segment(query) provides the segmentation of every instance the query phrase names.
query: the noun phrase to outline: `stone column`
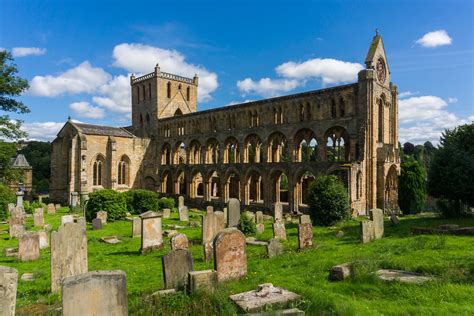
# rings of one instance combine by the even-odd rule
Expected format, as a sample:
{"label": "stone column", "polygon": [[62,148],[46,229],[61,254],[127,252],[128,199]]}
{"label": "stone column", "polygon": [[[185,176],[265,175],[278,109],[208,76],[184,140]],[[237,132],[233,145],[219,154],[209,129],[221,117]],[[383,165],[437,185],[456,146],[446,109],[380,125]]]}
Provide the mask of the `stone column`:
{"label": "stone column", "polygon": [[16,194],[16,206],[19,207],[23,207],[23,202],[24,192],[22,191],[17,191]]}

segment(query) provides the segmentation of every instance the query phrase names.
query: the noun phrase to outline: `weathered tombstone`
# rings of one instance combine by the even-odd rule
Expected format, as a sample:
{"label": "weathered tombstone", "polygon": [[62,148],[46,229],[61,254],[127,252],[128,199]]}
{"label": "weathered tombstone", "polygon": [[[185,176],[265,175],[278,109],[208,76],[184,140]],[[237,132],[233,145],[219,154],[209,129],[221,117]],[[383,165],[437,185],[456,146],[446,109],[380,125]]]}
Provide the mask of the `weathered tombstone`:
{"label": "weathered tombstone", "polygon": [[373,223],[374,222],[370,221],[365,220],[367,221],[362,221],[360,225],[361,229],[361,240],[363,243],[367,243],[373,240],[374,238],[374,232]]}
{"label": "weathered tombstone", "polygon": [[102,224],[103,225],[107,224],[107,212],[105,211],[98,211],[96,214],[96,218],[99,218],[101,220]]}
{"label": "weathered tombstone", "polygon": [[212,248],[213,244],[213,240],[216,234],[216,219],[214,215],[212,206],[206,208],[206,214],[202,218],[202,242],[204,250],[204,258],[206,262],[212,260],[212,256],[213,252]]}
{"label": "weathered tombstone", "polygon": [[189,221],[188,208],[187,206],[184,206],[179,209],[179,220],[182,221]]}
{"label": "weathered tombstone", "polygon": [[137,217],[136,217],[132,219],[132,237],[140,237],[141,235],[141,228],[142,222],[141,224],[141,219]]}
{"label": "weathered tombstone", "polygon": [[299,224],[304,224],[308,223],[312,224],[311,219],[309,215],[304,214],[299,217]]}
{"label": "weathered tombstone", "polygon": [[214,213],[214,209],[213,206],[209,205],[206,207],[206,213]]}
{"label": "weathered tombstone", "polygon": [[11,214],[10,218],[9,223],[10,226],[15,225],[25,225],[26,219],[26,215],[22,207],[19,207],[15,206],[12,211]]}
{"label": "weathered tombstone", "polygon": [[98,230],[102,229],[102,220],[100,218],[96,218],[92,220],[92,230]]}
{"label": "weathered tombstone", "polygon": [[180,233],[173,235],[170,240],[172,250],[174,250],[183,249],[188,250],[189,246],[189,242],[187,237],[185,234]]}
{"label": "weathered tombstone", "polygon": [[390,216],[390,220],[392,225],[397,226],[395,225],[399,225],[400,222],[396,214],[395,213],[391,213]]}
{"label": "weathered tombstone", "polygon": [[274,206],[274,218],[276,222],[278,220],[282,221],[283,219],[283,207],[282,203],[278,202],[276,202]]}
{"label": "weathered tombstone", "polygon": [[228,217],[227,215],[228,221],[228,227],[237,227],[240,219],[240,202],[238,199],[232,198],[228,200]]}
{"label": "weathered tombstone", "polygon": [[165,218],[170,218],[170,216],[171,210],[169,208],[165,208],[164,210],[163,208],[163,213],[162,217]]}
{"label": "weathered tombstone", "polygon": [[77,192],[71,192],[71,207],[73,207],[73,208],[77,206],[78,206],[79,202],[79,193]]}
{"label": "weathered tombstone", "polygon": [[39,235],[36,233],[23,234],[23,235],[19,237],[19,242],[18,259],[21,261],[33,261],[39,259],[40,254]]}
{"label": "weathered tombstone", "polygon": [[225,229],[225,217],[223,212],[221,211],[218,211],[214,212],[216,230],[216,234],[224,229]]}
{"label": "weathered tombstone", "polygon": [[38,232],[39,240],[39,248],[42,249],[49,248],[49,235],[47,231],[40,231]]}
{"label": "weathered tombstone", "polygon": [[33,218],[34,220],[34,226],[37,227],[43,227],[44,225],[44,213],[43,208],[36,208],[34,212]]}
{"label": "weathered tombstone", "polygon": [[95,271],[69,277],[64,280],[62,287],[62,312],[64,316],[101,315],[105,315],[124,316],[128,315],[128,303],[126,281],[126,275],[124,271],[116,270],[114,271]]}
{"label": "weathered tombstone", "polygon": [[257,224],[256,225],[256,231],[258,234],[262,234],[264,232],[265,228],[264,224],[263,223],[259,223]]}
{"label": "weathered tombstone", "polygon": [[186,206],[184,204],[184,196],[179,196],[178,199],[178,209],[179,211],[182,207]]}
{"label": "weathered tombstone", "polygon": [[286,239],[286,231],[284,223],[280,220],[276,220],[273,224],[273,234],[275,239],[287,240]]}
{"label": "weathered tombstone", "polygon": [[4,266],[0,266],[0,315],[7,316],[15,316],[16,298],[17,287],[18,275],[18,271],[13,268]]}
{"label": "weathered tombstone", "polygon": [[264,220],[263,219],[263,212],[261,211],[257,211],[255,214],[256,224],[263,224]]}
{"label": "weathered tombstone", "polygon": [[178,289],[185,288],[187,281],[189,271],[193,271],[193,261],[191,253],[189,251],[182,249],[173,250],[168,253],[162,257],[162,263],[165,289]]}
{"label": "weathered tombstone", "polygon": [[312,224],[310,223],[306,223],[302,224],[298,224],[298,248],[301,249],[308,248],[313,246],[313,235]]}
{"label": "weathered tombstone", "polygon": [[50,203],[47,206],[47,213],[50,214],[55,214],[56,210],[54,204]]}
{"label": "weathered tombstone", "polygon": [[141,248],[140,250],[142,254],[151,251],[155,249],[159,249],[163,247],[162,224],[162,220],[157,213],[149,211],[144,213],[140,215],[142,225],[141,226]]}
{"label": "weathered tombstone", "polygon": [[215,237],[213,246],[214,250],[214,266],[217,273],[218,282],[229,280],[239,279],[247,274],[246,240],[244,234],[235,228],[228,228],[218,233],[216,237]]}
{"label": "weathered tombstone", "polygon": [[371,209],[369,212],[370,218],[373,222],[374,236],[375,239],[380,239],[383,237],[384,231],[384,217],[383,210],[379,209]]}
{"label": "weathered tombstone", "polygon": [[24,225],[18,224],[10,224],[9,229],[10,238],[18,238],[25,233],[25,229]]}
{"label": "weathered tombstone", "polygon": [[51,291],[56,292],[60,290],[62,280],[67,277],[85,273],[88,271],[87,242],[85,220],[80,219],[77,223],[67,223],[60,226],[57,232],[52,231],[51,238]]}
{"label": "weathered tombstone", "polygon": [[188,287],[190,294],[196,291],[200,291],[213,292],[217,285],[217,275],[216,271],[212,270],[205,270],[201,271],[190,271],[188,274]]}
{"label": "weathered tombstone", "polygon": [[16,205],[17,207],[21,207],[22,209],[23,205],[23,200],[24,192],[22,191],[17,191],[16,194]]}
{"label": "weathered tombstone", "polygon": [[63,225],[67,223],[74,223],[74,219],[73,215],[65,215],[61,216],[61,225]]}
{"label": "weathered tombstone", "polygon": [[61,204],[55,204],[54,206],[56,211],[60,209],[61,208]]}
{"label": "weathered tombstone", "polygon": [[8,203],[8,212],[10,215],[13,211],[15,207],[15,204],[13,203]]}
{"label": "weathered tombstone", "polygon": [[346,263],[344,264],[336,265],[331,268],[329,278],[332,281],[342,281],[350,277],[351,273],[352,267],[350,263]]}
{"label": "weathered tombstone", "polygon": [[279,240],[272,238],[274,239],[270,239],[267,245],[267,254],[269,258],[283,254],[284,250],[283,246],[280,242]]}
{"label": "weathered tombstone", "polygon": [[225,223],[228,223],[228,208],[226,207],[224,207],[223,210]]}

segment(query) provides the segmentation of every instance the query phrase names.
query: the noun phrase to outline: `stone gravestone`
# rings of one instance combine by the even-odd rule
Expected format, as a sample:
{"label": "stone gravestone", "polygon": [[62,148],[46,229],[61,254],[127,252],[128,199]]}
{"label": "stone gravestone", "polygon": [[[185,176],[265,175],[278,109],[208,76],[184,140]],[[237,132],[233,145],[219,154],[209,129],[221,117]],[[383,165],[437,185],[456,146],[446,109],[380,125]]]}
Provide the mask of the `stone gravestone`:
{"label": "stone gravestone", "polygon": [[212,248],[213,244],[213,240],[216,234],[216,218],[213,212],[213,208],[208,206],[206,210],[206,214],[202,217],[202,242],[204,250],[204,258],[206,262],[212,260],[212,256],[213,252]]}
{"label": "stone gravestone", "polygon": [[258,211],[255,213],[256,223],[257,224],[263,224],[264,220],[263,219],[263,213],[262,211]]}
{"label": "stone gravestone", "polygon": [[228,227],[237,227],[240,219],[240,202],[239,200],[235,198],[231,198],[228,202],[228,213],[227,217],[228,221]]}
{"label": "stone gravestone", "polygon": [[63,215],[65,216],[61,216],[61,225],[63,225],[67,223],[74,223],[74,219],[73,215]]}
{"label": "stone gravestone", "polygon": [[189,246],[189,242],[187,237],[185,234],[180,233],[173,235],[170,240],[172,250],[174,250],[183,249],[188,250]]}
{"label": "stone gravestone", "polygon": [[304,214],[299,217],[299,224],[305,224],[309,223],[310,224],[312,223],[311,220],[310,216]]}
{"label": "stone gravestone", "polygon": [[92,230],[98,230],[102,229],[102,220],[100,218],[96,218],[92,220]]}
{"label": "stone gravestone", "polygon": [[182,249],[173,250],[168,253],[162,257],[162,263],[163,273],[164,279],[165,289],[180,289],[185,288],[187,283],[188,273],[193,270],[193,261],[191,253],[189,251]]}
{"label": "stone gravestone", "polygon": [[17,285],[18,277],[18,271],[13,268],[4,266],[0,266],[0,315],[7,316],[15,316],[16,300]]}
{"label": "stone gravestone", "polygon": [[56,211],[60,209],[61,208],[61,204],[55,204],[54,206]]}
{"label": "stone gravestone", "polygon": [[247,270],[246,242],[244,234],[240,231],[234,228],[228,228],[218,233],[214,240],[214,266],[217,273],[217,278],[219,282],[229,280],[239,279],[247,275]]}
{"label": "stone gravestone", "polygon": [[188,208],[187,206],[182,206],[184,207],[179,208],[179,220],[182,221],[189,221]]}
{"label": "stone gravestone", "polygon": [[17,191],[16,194],[16,206],[19,207],[23,208],[23,200],[24,192],[22,191]]}
{"label": "stone gravestone", "polygon": [[287,240],[286,239],[286,231],[284,223],[280,220],[276,220],[273,224],[273,234],[275,239]]}
{"label": "stone gravestone", "polygon": [[39,245],[40,249],[50,248],[49,247],[49,236],[47,231],[40,231],[38,232],[39,240]]}
{"label": "stone gravestone", "polygon": [[141,219],[136,217],[132,219],[132,237],[140,237],[141,235],[141,228],[142,222],[141,224]]}
{"label": "stone gravestone", "polygon": [[14,207],[14,209],[12,210],[9,222],[10,225],[25,225],[26,219],[26,214],[23,209],[22,207]]}
{"label": "stone gravestone", "polygon": [[225,207],[223,208],[224,218],[225,223],[228,223],[228,209],[229,208]]}
{"label": "stone gravestone", "polygon": [[283,207],[282,203],[278,202],[276,202],[274,206],[274,218],[276,222],[278,220],[282,221],[283,219]]}
{"label": "stone gravestone", "polygon": [[263,223],[259,223],[257,224],[256,225],[256,231],[258,234],[262,234],[264,232],[265,228],[264,224]]}
{"label": "stone gravestone", "polygon": [[52,231],[51,240],[51,291],[56,292],[60,290],[62,280],[67,277],[74,276],[88,272],[87,242],[85,221],[81,219],[76,223],[67,223],[60,226],[57,232]]}
{"label": "stone gravestone", "polygon": [[188,274],[189,278],[188,279],[188,288],[190,293],[200,290],[200,291],[213,292],[217,284],[217,275],[216,271],[212,270],[204,270],[200,271],[190,271]]}
{"label": "stone gravestone", "polygon": [[179,211],[182,207],[186,206],[184,204],[184,196],[179,196],[178,199],[178,209]]}
{"label": "stone gravestone", "polygon": [[273,238],[271,239],[270,239],[267,245],[267,254],[269,258],[283,254],[284,251],[283,246],[280,242],[279,240]]}
{"label": "stone gravestone", "polygon": [[21,236],[25,232],[25,228],[23,224],[24,220],[23,217],[11,217],[9,221],[9,230],[10,238],[17,238]]}
{"label": "stone gravestone", "polygon": [[298,248],[301,249],[308,248],[313,246],[313,235],[312,224],[310,223],[306,223],[302,224],[298,224]]}
{"label": "stone gravestone", "polygon": [[216,228],[216,233],[217,233],[225,229],[225,217],[223,212],[221,211],[214,212],[214,213]]}
{"label": "stone gravestone", "polygon": [[375,239],[380,239],[383,237],[384,233],[384,217],[383,210],[379,209],[371,209],[369,212],[370,218],[373,222],[374,236]]}
{"label": "stone gravestone", "polygon": [[27,233],[29,234],[24,234],[19,238],[18,259],[21,261],[33,261],[39,259],[40,254],[39,235],[36,233]]}
{"label": "stone gravestone", "polygon": [[96,218],[99,218],[101,220],[102,224],[103,225],[107,224],[107,212],[105,211],[98,211],[96,214]]}
{"label": "stone gravestone", "polygon": [[95,271],[69,277],[64,280],[62,287],[62,312],[64,316],[101,315],[105,315],[124,316],[128,315],[128,303],[126,281],[126,275],[124,271],[116,270],[114,271]]}
{"label": "stone gravestone", "polygon": [[36,208],[34,212],[33,218],[34,220],[34,226],[37,227],[43,227],[44,225],[44,212],[42,208]]}
{"label": "stone gravestone", "polygon": [[362,221],[360,225],[361,229],[361,240],[363,243],[367,243],[373,240],[374,238],[374,232],[373,223],[374,222],[370,221],[365,220],[367,221]]}
{"label": "stone gravestone", "polygon": [[392,224],[392,225],[397,226],[395,225],[399,225],[400,222],[396,214],[395,213],[391,213],[390,216],[390,220]]}
{"label": "stone gravestone", "polygon": [[47,206],[47,213],[50,214],[55,214],[56,210],[54,204],[50,203]]}
{"label": "stone gravestone", "polygon": [[140,215],[142,225],[141,226],[141,248],[140,250],[142,254],[151,251],[155,249],[159,249],[163,247],[162,224],[162,220],[156,212],[149,211]]}
{"label": "stone gravestone", "polygon": [[162,217],[167,219],[171,217],[170,216],[171,210],[169,208],[165,208],[164,210],[163,208],[163,213]]}

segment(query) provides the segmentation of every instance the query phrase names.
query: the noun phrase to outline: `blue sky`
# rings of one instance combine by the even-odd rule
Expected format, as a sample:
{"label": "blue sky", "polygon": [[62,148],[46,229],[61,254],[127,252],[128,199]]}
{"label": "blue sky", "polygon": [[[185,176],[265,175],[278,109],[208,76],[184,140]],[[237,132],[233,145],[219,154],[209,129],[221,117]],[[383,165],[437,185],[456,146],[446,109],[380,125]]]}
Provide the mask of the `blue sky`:
{"label": "blue sky", "polygon": [[30,114],[13,117],[25,120],[24,126],[32,139],[51,140],[69,116],[83,122],[121,126],[130,125],[129,74],[152,72],[154,63],[159,62],[162,70],[192,77],[196,71],[200,77],[198,110],[202,110],[245,101],[321,88],[355,81],[376,28],[382,33],[393,83],[398,84],[400,95],[400,140],[422,143],[427,139],[436,142],[441,130],[474,120],[474,24],[474,1],[240,1],[236,2],[184,1],[20,1],[2,0],[0,14],[0,47],[13,52],[21,75],[30,81],[31,88],[22,98],[31,110]]}

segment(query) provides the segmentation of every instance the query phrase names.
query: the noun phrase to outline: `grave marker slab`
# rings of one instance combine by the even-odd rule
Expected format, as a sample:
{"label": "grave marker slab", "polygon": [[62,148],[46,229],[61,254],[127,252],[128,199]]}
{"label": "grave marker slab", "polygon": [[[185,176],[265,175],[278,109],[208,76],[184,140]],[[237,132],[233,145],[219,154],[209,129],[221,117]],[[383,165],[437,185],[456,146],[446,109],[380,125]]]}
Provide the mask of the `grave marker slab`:
{"label": "grave marker slab", "polygon": [[34,222],[34,226],[37,227],[43,227],[44,225],[44,213],[43,208],[36,208],[34,212],[33,218]]}
{"label": "grave marker slab", "polygon": [[380,239],[383,237],[384,233],[384,217],[383,210],[379,209],[372,209],[369,211],[370,219],[373,221],[374,239]]}
{"label": "grave marker slab", "polygon": [[164,276],[165,289],[180,289],[185,288],[187,283],[188,273],[193,270],[193,262],[191,253],[189,251],[182,249],[173,250],[168,253],[162,257],[163,276]]}
{"label": "grave marker slab", "polygon": [[367,243],[373,240],[374,238],[374,230],[373,223],[374,222],[370,221],[365,220],[367,221],[362,221],[360,225],[361,229],[361,240],[363,243]]}
{"label": "grave marker slab", "polygon": [[269,258],[271,258],[277,256],[278,256],[284,253],[284,249],[282,244],[281,244],[279,240],[273,238],[269,240],[267,247],[267,254]]}
{"label": "grave marker slab", "polygon": [[305,224],[310,223],[311,225],[311,219],[309,215],[304,214],[299,217],[299,224]]}
{"label": "grave marker slab", "polygon": [[228,228],[218,233],[214,240],[213,246],[214,254],[214,266],[217,273],[218,282],[229,280],[239,279],[247,274],[246,240],[244,234],[235,228]]}
{"label": "grave marker slab", "polygon": [[102,225],[106,225],[107,223],[107,216],[108,216],[106,211],[98,211],[96,214],[96,218],[100,219],[102,223]]}
{"label": "grave marker slab", "polygon": [[237,227],[240,219],[240,202],[238,199],[232,198],[228,200],[228,216],[227,214],[228,222],[228,227]]}
{"label": "grave marker slab", "polygon": [[179,233],[174,235],[173,235],[170,240],[172,250],[176,250],[181,249],[188,250],[189,246],[189,242],[187,237],[185,234]]}
{"label": "grave marker slab", "polygon": [[38,232],[39,238],[39,245],[40,249],[44,249],[49,248],[49,235],[47,231],[40,231]]}
{"label": "grave marker slab", "polygon": [[25,229],[24,225],[18,224],[14,224],[9,226],[9,230],[10,238],[18,238],[25,233]]}
{"label": "grave marker slab", "polygon": [[56,211],[60,209],[61,208],[61,204],[55,204],[54,206]]}
{"label": "grave marker slab", "polygon": [[63,215],[65,216],[61,216],[61,225],[63,225],[67,223],[74,223],[74,219],[73,215]]}
{"label": "grave marker slab", "polygon": [[142,222],[141,224],[141,219],[137,217],[136,217],[132,219],[132,237],[140,237],[141,235],[141,228]]}
{"label": "grave marker slab", "polygon": [[47,213],[50,214],[55,214],[56,210],[54,204],[50,203],[47,206]]}
{"label": "grave marker slab", "polygon": [[162,220],[157,213],[149,211],[140,215],[141,220],[142,224],[141,233],[141,249],[142,254],[151,251],[155,249],[159,249],[163,247],[162,224]]}
{"label": "grave marker slab", "polygon": [[98,230],[102,229],[102,220],[100,218],[96,218],[92,220],[92,230]]}
{"label": "grave marker slab", "polygon": [[196,291],[200,291],[213,292],[217,285],[217,275],[216,271],[212,270],[205,270],[201,271],[190,271],[188,274],[188,287],[190,294]]}
{"label": "grave marker slab", "polygon": [[313,246],[313,235],[312,224],[310,223],[307,223],[303,224],[299,224],[298,227],[298,248],[301,249],[308,248]]}
{"label": "grave marker slab", "polygon": [[179,209],[179,220],[182,221],[189,221],[188,208],[187,206],[184,206]]}
{"label": "grave marker slab", "polygon": [[165,208],[164,210],[163,208],[163,213],[162,217],[167,219],[171,217],[170,216],[171,210],[169,208]]}
{"label": "grave marker slab", "polygon": [[214,213],[215,218],[216,234],[224,229],[225,229],[225,217],[223,212],[221,211],[217,211],[215,212]]}
{"label": "grave marker slab", "polygon": [[4,266],[0,266],[0,315],[9,316],[15,316],[16,301],[16,297],[18,277],[18,271],[13,268]]}
{"label": "grave marker slab", "polygon": [[287,240],[286,239],[286,231],[284,223],[280,220],[276,220],[273,224],[273,234],[275,239]]}
{"label": "grave marker slab", "polygon": [[274,218],[276,222],[278,220],[282,221],[283,219],[283,207],[282,203],[278,202],[276,202],[274,206]]}
{"label": "grave marker slab", "polygon": [[23,234],[23,235],[19,237],[19,242],[18,259],[21,261],[33,261],[39,259],[40,254],[39,235],[36,233]]}
{"label": "grave marker slab", "polygon": [[256,225],[256,231],[258,234],[262,234],[264,232],[265,228],[264,224],[263,223],[259,223],[257,224]]}
{"label": "grave marker slab", "polygon": [[255,214],[256,219],[256,223],[259,224],[263,223],[264,222],[263,217],[263,212],[261,211],[257,211]]}

